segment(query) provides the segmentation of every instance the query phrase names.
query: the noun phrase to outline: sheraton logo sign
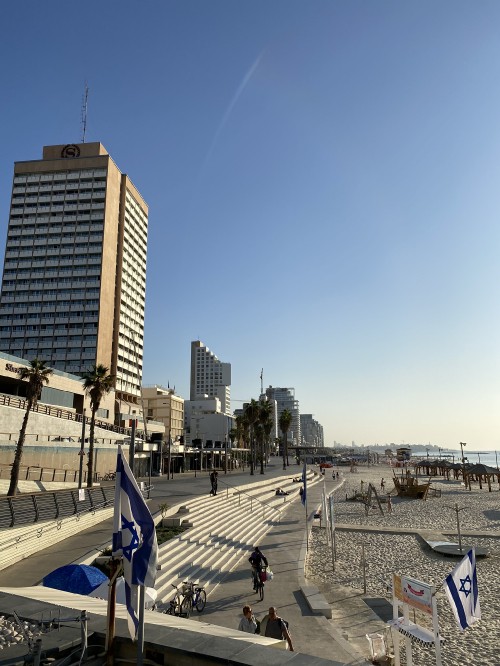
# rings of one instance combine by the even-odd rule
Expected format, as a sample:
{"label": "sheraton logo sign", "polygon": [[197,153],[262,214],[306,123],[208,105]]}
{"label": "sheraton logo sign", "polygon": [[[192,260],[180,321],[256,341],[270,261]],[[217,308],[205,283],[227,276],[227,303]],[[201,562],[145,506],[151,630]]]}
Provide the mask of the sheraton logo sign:
{"label": "sheraton logo sign", "polygon": [[8,371],[13,373],[20,374],[21,372],[21,368],[15,366],[10,363],[6,363],[5,368]]}

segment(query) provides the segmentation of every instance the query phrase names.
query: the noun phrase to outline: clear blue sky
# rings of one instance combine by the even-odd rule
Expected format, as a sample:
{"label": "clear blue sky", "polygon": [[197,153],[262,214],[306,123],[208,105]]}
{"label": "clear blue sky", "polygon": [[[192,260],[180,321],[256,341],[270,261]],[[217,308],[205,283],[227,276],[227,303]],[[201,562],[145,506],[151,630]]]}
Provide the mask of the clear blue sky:
{"label": "clear blue sky", "polygon": [[493,1],[254,0],[245,2],[208,0],[79,2],[26,0],[2,6],[0,165],[0,238],[4,244],[14,161],[40,158],[42,146],[80,140],[80,106],[85,78],[90,89],[87,141],[102,141],[122,171],[128,173],[150,206],[144,382],[174,385],[189,398],[190,341],[199,338],[233,368],[232,396],[240,401],[259,396],[261,367],[265,385],[294,386],[302,413],[312,413],[324,426],[326,443],[430,443],[457,448],[465,440],[470,449],[500,448],[500,261],[500,3]]}

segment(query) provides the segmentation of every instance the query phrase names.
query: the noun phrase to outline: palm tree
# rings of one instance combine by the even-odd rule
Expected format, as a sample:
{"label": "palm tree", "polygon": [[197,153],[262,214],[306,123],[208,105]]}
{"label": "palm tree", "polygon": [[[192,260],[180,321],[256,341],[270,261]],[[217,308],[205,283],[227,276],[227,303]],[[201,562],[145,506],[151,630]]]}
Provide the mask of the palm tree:
{"label": "palm tree", "polygon": [[36,358],[30,362],[30,366],[21,368],[19,372],[20,379],[28,381],[26,392],[26,410],[18,440],[13,464],[11,472],[11,478],[8,492],[8,496],[14,496],[17,492],[17,488],[24,443],[25,439],[27,426],[30,412],[36,406],[41,394],[43,385],[49,383],[49,378],[53,371],[52,369],[47,367],[45,362]]}
{"label": "palm tree", "polygon": [[272,430],[273,422],[271,417],[272,411],[272,404],[266,400],[261,399],[259,402],[259,423],[262,428],[261,455],[261,469],[260,473],[264,475],[264,459],[267,460],[267,450],[269,437]]}
{"label": "palm tree", "polygon": [[86,393],[90,397],[91,403],[91,418],[89,438],[88,469],[87,487],[93,487],[94,465],[94,441],[95,421],[96,413],[100,406],[101,401],[104,396],[110,392],[114,385],[114,376],[107,373],[110,369],[101,364],[95,364],[89,372],[84,373],[82,377],[84,381],[83,387]]}
{"label": "palm tree", "polygon": [[257,421],[259,417],[259,403],[255,399],[251,399],[250,403],[246,406],[244,414],[248,422],[250,431],[250,474],[253,475],[254,473],[255,459],[254,461],[255,450],[255,446],[253,433],[254,425]]}
{"label": "palm tree", "polygon": [[279,426],[284,435],[283,450],[283,469],[286,470],[287,460],[287,433],[291,425],[292,420],[292,416],[288,409],[284,409],[279,418]]}
{"label": "palm tree", "polygon": [[[234,460],[234,453],[233,451],[234,443],[237,438],[238,433],[237,432],[236,427],[235,429],[234,427],[229,430],[228,435],[229,439],[231,443],[231,460]],[[228,456],[227,448],[226,447],[225,456],[225,472],[227,472]]]}

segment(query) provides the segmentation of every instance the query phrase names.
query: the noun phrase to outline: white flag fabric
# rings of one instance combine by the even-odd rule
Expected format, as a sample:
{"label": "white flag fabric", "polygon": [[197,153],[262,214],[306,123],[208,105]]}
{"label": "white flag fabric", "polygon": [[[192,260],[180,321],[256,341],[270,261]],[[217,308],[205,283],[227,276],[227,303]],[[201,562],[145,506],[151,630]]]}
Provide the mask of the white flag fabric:
{"label": "white flag fabric", "polygon": [[157,570],[157,541],[154,521],[146,503],[120,447],[118,447],[115,494],[113,545],[113,557],[122,558],[123,564],[125,584],[125,598],[128,614],[128,626],[132,640],[136,639],[139,622],[139,598],[138,585],[154,588]]}
{"label": "white flag fabric", "polygon": [[481,613],[478,592],[475,553],[472,549],[445,579],[445,589],[451,606],[457,622],[463,631],[481,618]]}

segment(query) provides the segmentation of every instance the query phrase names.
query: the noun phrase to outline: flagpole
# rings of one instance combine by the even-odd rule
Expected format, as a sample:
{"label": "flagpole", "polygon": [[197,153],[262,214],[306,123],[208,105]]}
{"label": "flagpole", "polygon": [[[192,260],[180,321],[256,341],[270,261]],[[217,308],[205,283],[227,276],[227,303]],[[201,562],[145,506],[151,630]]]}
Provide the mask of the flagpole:
{"label": "flagpole", "polygon": [[[107,666],[113,665],[113,645],[115,634],[116,600],[116,579],[120,560],[116,559],[112,553],[110,574],[111,572],[111,582],[108,593],[107,618],[107,629],[105,647]],[[115,493],[114,504],[113,527],[113,534],[118,533],[120,529],[121,513],[121,472],[118,471],[118,461],[117,464],[117,470],[115,478]]]}
{"label": "flagpole", "polygon": [[112,557],[110,570],[111,576],[108,593],[107,618],[107,630],[105,648],[107,666],[112,666],[114,662],[114,649],[115,628],[116,606],[116,580],[119,568],[119,562],[121,561]]}
{"label": "flagpole", "polygon": [[145,585],[139,585],[139,608],[137,642],[137,666],[142,666],[144,659],[144,635],[145,613]]}

